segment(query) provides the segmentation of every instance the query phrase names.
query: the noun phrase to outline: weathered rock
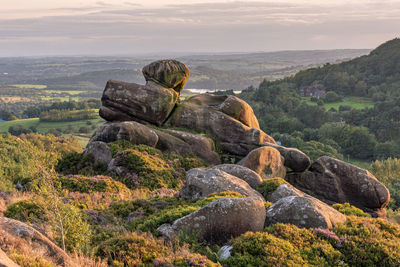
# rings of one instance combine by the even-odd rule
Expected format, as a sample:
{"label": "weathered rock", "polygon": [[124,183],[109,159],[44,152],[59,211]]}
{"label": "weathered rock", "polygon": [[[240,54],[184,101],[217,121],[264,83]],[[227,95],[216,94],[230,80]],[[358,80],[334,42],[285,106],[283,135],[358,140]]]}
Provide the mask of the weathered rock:
{"label": "weathered rock", "polygon": [[224,198],[215,200],[204,207],[194,212],[175,221],[172,225],[164,224],[157,229],[165,237],[170,239],[176,236],[182,228],[187,228],[199,232],[199,238],[211,242],[220,243],[225,242],[229,239],[240,235],[249,231],[260,231],[264,228],[265,214],[265,207],[262,199],[255,197],[249,197],[245,198]]}
{"label": "weathered rock", "polygon": [[197,168],[189,170],[186,174],[186,182],[180,191],[180,195],[186,199],[197,199],[206,197],[213,193],[218,193],[227,191],[236,192],[248,197],[252,196],[258,198],[263,199],[260,193],[251,188],[249,184],[243,180],[239,178],[217,169],[209,169]]}
{"label": "weathered rock", "polygon": [[144,85],[140,85],[133,83],[129,83],[111,80],[108,81],[103,93],[102,100],[102,106],[99,113],[101,117],[108,121],[122,121],[133,120],[141,122],[149,122],[160,126],[166,119],[174,108],[179,96],[177,92],[170,88],[163,87],[153,81],[149,81]]}
{"label": "weathered rock", "polygon": [[174,60],[159,60],[154,62],[153,62],[143,68],[142,72],[147,82],[151,81],[159,84],[164,87],[173,89],[177,92],[180,93],[183,89],[189,76],[190,72],[186,65],[178,61]]}
{"label": "weathered rock", "polygon": [[95,141],[88,143],[83,153],[83,155],[90,155],[94,158],[95,164],[106,164],[108,165],[112,158],[112,155],[110,147],[104,142],[98,141]]}
{"label": "weathered rock", "polygon": [[[282,198],[272,205],[266,210],[266,225],[277,223],[289,223],[299,227],[310,228],[327,228],[331,229],[340,223],[344,223],[346,221],[346,217],[342,214],[328,205],[317,199],[309,196],[297,196],[295,195]],[[286,186],[287,185],[282,185],[279,187]]]}
{"label": "weathered rock", "polygon": [[270,147],[265,147],[265,146],[253,150],[244,158],[238,163],[238,164],[248,168],[254,171],[260,175],[264,177],[280,177],[284,178],[286,173],[286,169],[284,166],[284,161],[281,156],[278,150],[274,148]]}
{"label": "weathered rock", "polygon": [[[245,102],[235,97],[221,96],[207,94],[203,94],[192,97],[177,107],[166,123],[172,126],[205,131],[219,142],[235,144],[243,144],[253,146],[258,146],[266,142],[271,143],[276,143],[273,139],[258,128],[252,128],[246,125],[250,125],[253,127],[257,126],[255,117],[251,110],[245,108],[243,103]],[[244,150],[244,146],[239,150],[231,149],[227,152],[237,155],[245,155],[250,151]],[[232,112],[229,107],[236,107],[235,100],[238,103],[237,106],[244,107],[238,112]],[[223,112],[222,109],[231,114],[235,115],[237,119]],[[227,99],[229,104],[224,104]]]}
{"label": "weathered rock", "polygon": [[257,174],[257,173],[250,169],[236,164],[223,164],[215,166],[211,169],[217,169],[239,178],[243,180],[249,184],[252,188],[256,188],[261,184],[263,180],[260,175]]}
{"label": "weathered rock", "polygon": [[0,267],[19,267],[19,265],[14,262],[10,259],[8,257],[0,248]]}
{"label": "weathered rock", "polygon": [[289,168],[296,172],[302,172],[304,171],[310,166],[311,162],[310,158],[304,153],[301,151],[295,148],[289,148],[282,146],[281,146],[274,144],[266,143],[262,145],[272,147],[278,150],[284,159],[284,165]]}
{"label": "weathered rock", "polygon": [[390,199],[390,194],[387,188],[375,178],[372,174],[365,170],[353,165],[327,156],[324,156],[317,159],[311,166],[307,172],[301,173],[296,173],[288,174],[286,178],[290,183],[301,190],[306,192],[328,203],[349,203],[365,211],[370,213],[374,216],[382,216],[382,210],[388,203]]}
{"label": "weathered rock", "polygon": [[213,141],[204,134],[195,134],[176,130],[166,129],[158,132],[156,129],[156,132],[159,137],[159,141],[156,147],[161,150],[166,152],[175,153],[185,156],[195,155],[202,159],[209,164],[220,164],[220,159],[218,153],[215,152],[215,145]]}
{"label": "weathered rock", "polygon": [[22,222],[4,217],[0,217],[0,236],[5,238],[0,238],[0,242],[4,242],[4,244],[0,243],[0,246],[12,247],[33,257],[40,256],[56,265],[67,266],[78,266],[62,249],[57,246],[45,236],[33,228]]}
{"label": "weathered rock", "polygon": [[99,141],[107,143],[112,142],[119,140],[126,140],[136,145],[143,144],[148,146],[155,147],[158,141],[158,137],[155,131],[148,127],[144,125],[137,122],[131,121],[127,121],[123,122],[112,122],[106,123],[98,128],[92,136],[89,142]]}

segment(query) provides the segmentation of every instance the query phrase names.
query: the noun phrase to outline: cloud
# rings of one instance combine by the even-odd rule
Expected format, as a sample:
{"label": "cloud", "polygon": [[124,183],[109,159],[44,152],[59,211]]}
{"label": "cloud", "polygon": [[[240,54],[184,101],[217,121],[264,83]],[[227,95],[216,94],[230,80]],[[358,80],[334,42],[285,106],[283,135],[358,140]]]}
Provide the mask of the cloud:
{"label": "cloud", "polygon": [[74,54],[94,53],[99,54],[134,53],[132,54],[164,51],[206,52],[229,51],[267,51],[289,49],[362,48],[371,48],[388,39],[396,37],[400,24],[398,17],[400,13],[400,3],[392,1],[378,5],[376,1],[345,3],[306,3],[300,4],[292,2],[236,2],[177,4],[153,8],[144,7],[131,2],[126,2],[124,7],[99,2],[95,5],[80,9],[77,13],[73,12],[56,16],[45,16],[38,18],[0,20],[0,56],[15,55],[21,53],[42,54],[52,52]]}

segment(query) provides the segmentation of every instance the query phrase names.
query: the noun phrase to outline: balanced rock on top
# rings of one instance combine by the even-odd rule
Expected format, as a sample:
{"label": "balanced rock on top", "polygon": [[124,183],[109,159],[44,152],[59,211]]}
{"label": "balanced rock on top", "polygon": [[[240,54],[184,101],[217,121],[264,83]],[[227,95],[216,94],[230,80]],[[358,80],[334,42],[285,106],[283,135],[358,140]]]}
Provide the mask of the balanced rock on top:
{"label": "balanced rock on top", "polygon": [[182,63],[175,60],[161,60],[151,63],[143,68],[143,73],[146,80],[146,84],[142,85],[111,80],[107,82],[102,98],[102,106],[100,110],[100,116],[109,121],[135,121],[155,124],[160,125],[165,121],[170,114],[178,100],[180,92],[183,88],[189,76],[190,70]]}

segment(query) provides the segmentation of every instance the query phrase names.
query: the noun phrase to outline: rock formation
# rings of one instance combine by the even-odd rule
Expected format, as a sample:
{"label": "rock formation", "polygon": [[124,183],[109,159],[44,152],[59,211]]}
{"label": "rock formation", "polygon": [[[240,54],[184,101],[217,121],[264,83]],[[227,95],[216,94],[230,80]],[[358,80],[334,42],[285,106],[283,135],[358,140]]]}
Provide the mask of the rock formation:
{"label": "rock formation", "polygon": [[[108,143],[118,140],[125,140],[137,145],[141,144],[156,148],[166,153],[175,153],[184,156],[196,155],[212,167],[208,169],[200,168],[190,170],[186,174],[186,182],[178,195],[188,200],[204,198],[211,194],[229,191],[240,193],[244,198],[221,198],[188,215],[176,220],[170,224],[161,225],[158,230],[165,238],[173,238],[184,228],[197,231],[203,240],[219,243],[248,231],[261,231],[265,225],[280,222],[294,224],[301,227],[331,228],[346,221],[346,217],[328,205],[336,202],[341,203],[347,202],[373,214],[382,216],[383,209],[389,200],[389,191],[367,171],[341,161],[326,157],[322,157],[312,164],[309,157],[298,149],[277,145],[274,139],[262,131],[252,109],[246,102],[235,96],[204,94],[196,95],[178,104],[178,98],[189,76],[189,71],[184,64],[174,60],[162,60],[151,63],[143,68],[146,84],[142,85],[113,81],[108,82],[103,94],[100,115],[108,121],[94,133],[84,153],[92,156],[99,164],[108,164],[108,170],[117,175],[129,178],[130,170],[124,167],[124,150],[113,157]],[[283,184],[267,194],[267,201],[275,202],[265,210],[265,198],[254,189],[263,187],[263,180],[269,177],[283,177],[294,186]],[[236,164],[220,164],[221,154],[235,160]]]}

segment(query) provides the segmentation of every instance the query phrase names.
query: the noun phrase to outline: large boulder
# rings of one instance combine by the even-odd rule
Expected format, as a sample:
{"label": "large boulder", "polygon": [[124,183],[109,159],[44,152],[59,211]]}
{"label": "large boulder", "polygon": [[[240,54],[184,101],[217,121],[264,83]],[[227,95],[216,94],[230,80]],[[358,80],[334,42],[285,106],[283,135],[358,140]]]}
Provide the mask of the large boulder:
{"label": "large boulder", "polygon": [[[298,196],[294,195],[282,198],[272,205],[266,210],[266,225],[277,223],[288,223],[305,228],[327,228],[331,229],[340,223],[346,222],[346,217],[342,214],[328,205],[317,199],[309,196]],[[282,185],[279,187],[286,186],[288,185]]]}
{"label": "large boulder", "polygon": [[[202,94],[194,96],[178,106],[173,112],[167,122],[168,125],[190,129],[205,131],[219,142],[226,143],[222,148],[227,153],[244,156],[253,148],[266,142],[271,143],[275,143],[274,139],[259,129],[257,120],[250,106],[242,100],[234,96]],[[241,143],[251,147],[245,150],[246,146],[240,147]],[[238,145],[240,149],[237,149]]]}
{"label": "large boulder", "polygon": [[301,173],[290,173],[285,177],[290,183],[301,190],[306,192],[328,203],[349,203],[365,211],[370,213],[374,216],[380,216],[384,215],[383,209],[388,203],[390,199],[390,194],[387,188],[380,182],[368,171],[348,163],[326,156],[322,156],[313,163],[307,172]]}
{"label": "large boulder", "polygon": [[4,217],[0,217],[0,247],[7,247],[15,249],[34,258],[39,256],[49,261],[58,266],[80,266],[75,262],[60,248],[45,236],[30,226],[22,222]]}
{"label": "large boulder", "polygon": [[182,229],[186,228],[192,231],[196,231],[201,239],[211,242],[221,243],[227,241],[229,238],[238,236],[248,231],[260,231],[263,229],[265,220],[265,209],[263,197],[243,180],[218,169],[203,169],[199,168],[188,171],[186,176],[187,181],[179,194],[187,199],[197,199],[206,197],[210,194],[228,191],[240,193],[245,197],[241,198],[224,198],[215,200],[202,208],[169,224],[161,225],[157,230],[165,237],[170,239],[176,236]]}
{"label": "large boulder", "polygon": [[264,144],[264,146],[267,146],[272,147],[278,150],[284,159],[284,165],[292,170],[296,172],[302,172],[304,171],[310,166],[311,162],[310,158],[304,153],[301,151],[295,148],[289,148],[275,144],[267,143]]}
{"label": "large boulder", "polygon": [[284,165],[284,160],[283,160],[279,151],[274,148],[265,146],[253,150],[245,157],[237,163],[254,171],[258,174],[265,178],[270,177],[280,177],[284,178],[286,173],[286,169]]}
{"label": "large boulder", "polygon": [[257,174],[257,173],[250,169],[240,165],[234,164],[220,164],[222,165],[217,165],[211,168],[213,169],[217,169],[222,171],[239,178],[243,180],[249,184],[254,189],[261,185],[263,181],[263,180],[260,175]]}
{"label": "large boulder", "polygon": [[19,265],[14,262],[10,259],[8,258],[7,254],[5,254],[0,248],[0,267],[19,267]]}
{"label": "large boulder", "polygon": [[174,108],[179,96],[177,92],[170,88],[166,88],[152,81],[148,81],[145,86],[133,83],[129,83],[112,80],[108,81],[103,93],[102,100],[102,106],[99,113],[101,117],[108,121],[118,121],[135,120],[141,122],[147,122],[160,125],[164,122]]}
{"label": "large boulder", "polygon": [[178,93],[182,91],[186,83],[189,76],[190,72],[186,65],[176,60],[159,60],[154,62],[153,62],[143,68],[142,72],[147,82],[154,82],[166,88],[171,88]]}
{"label": "large boulder", "polygon": [[249,231],[262,231],[264,226],[265,218],[265,209],[264,202],[258,198],[251,197],[249,198],[224,198],[215,200],[204,207],[196,211],[173,222],[173,225],[165,224],[160,226],[157,230],[166,238],[171,239],[177,235],[181,229],[187,228],[198,233],[200,239],[215,243],[223,243],[230,239]]}

